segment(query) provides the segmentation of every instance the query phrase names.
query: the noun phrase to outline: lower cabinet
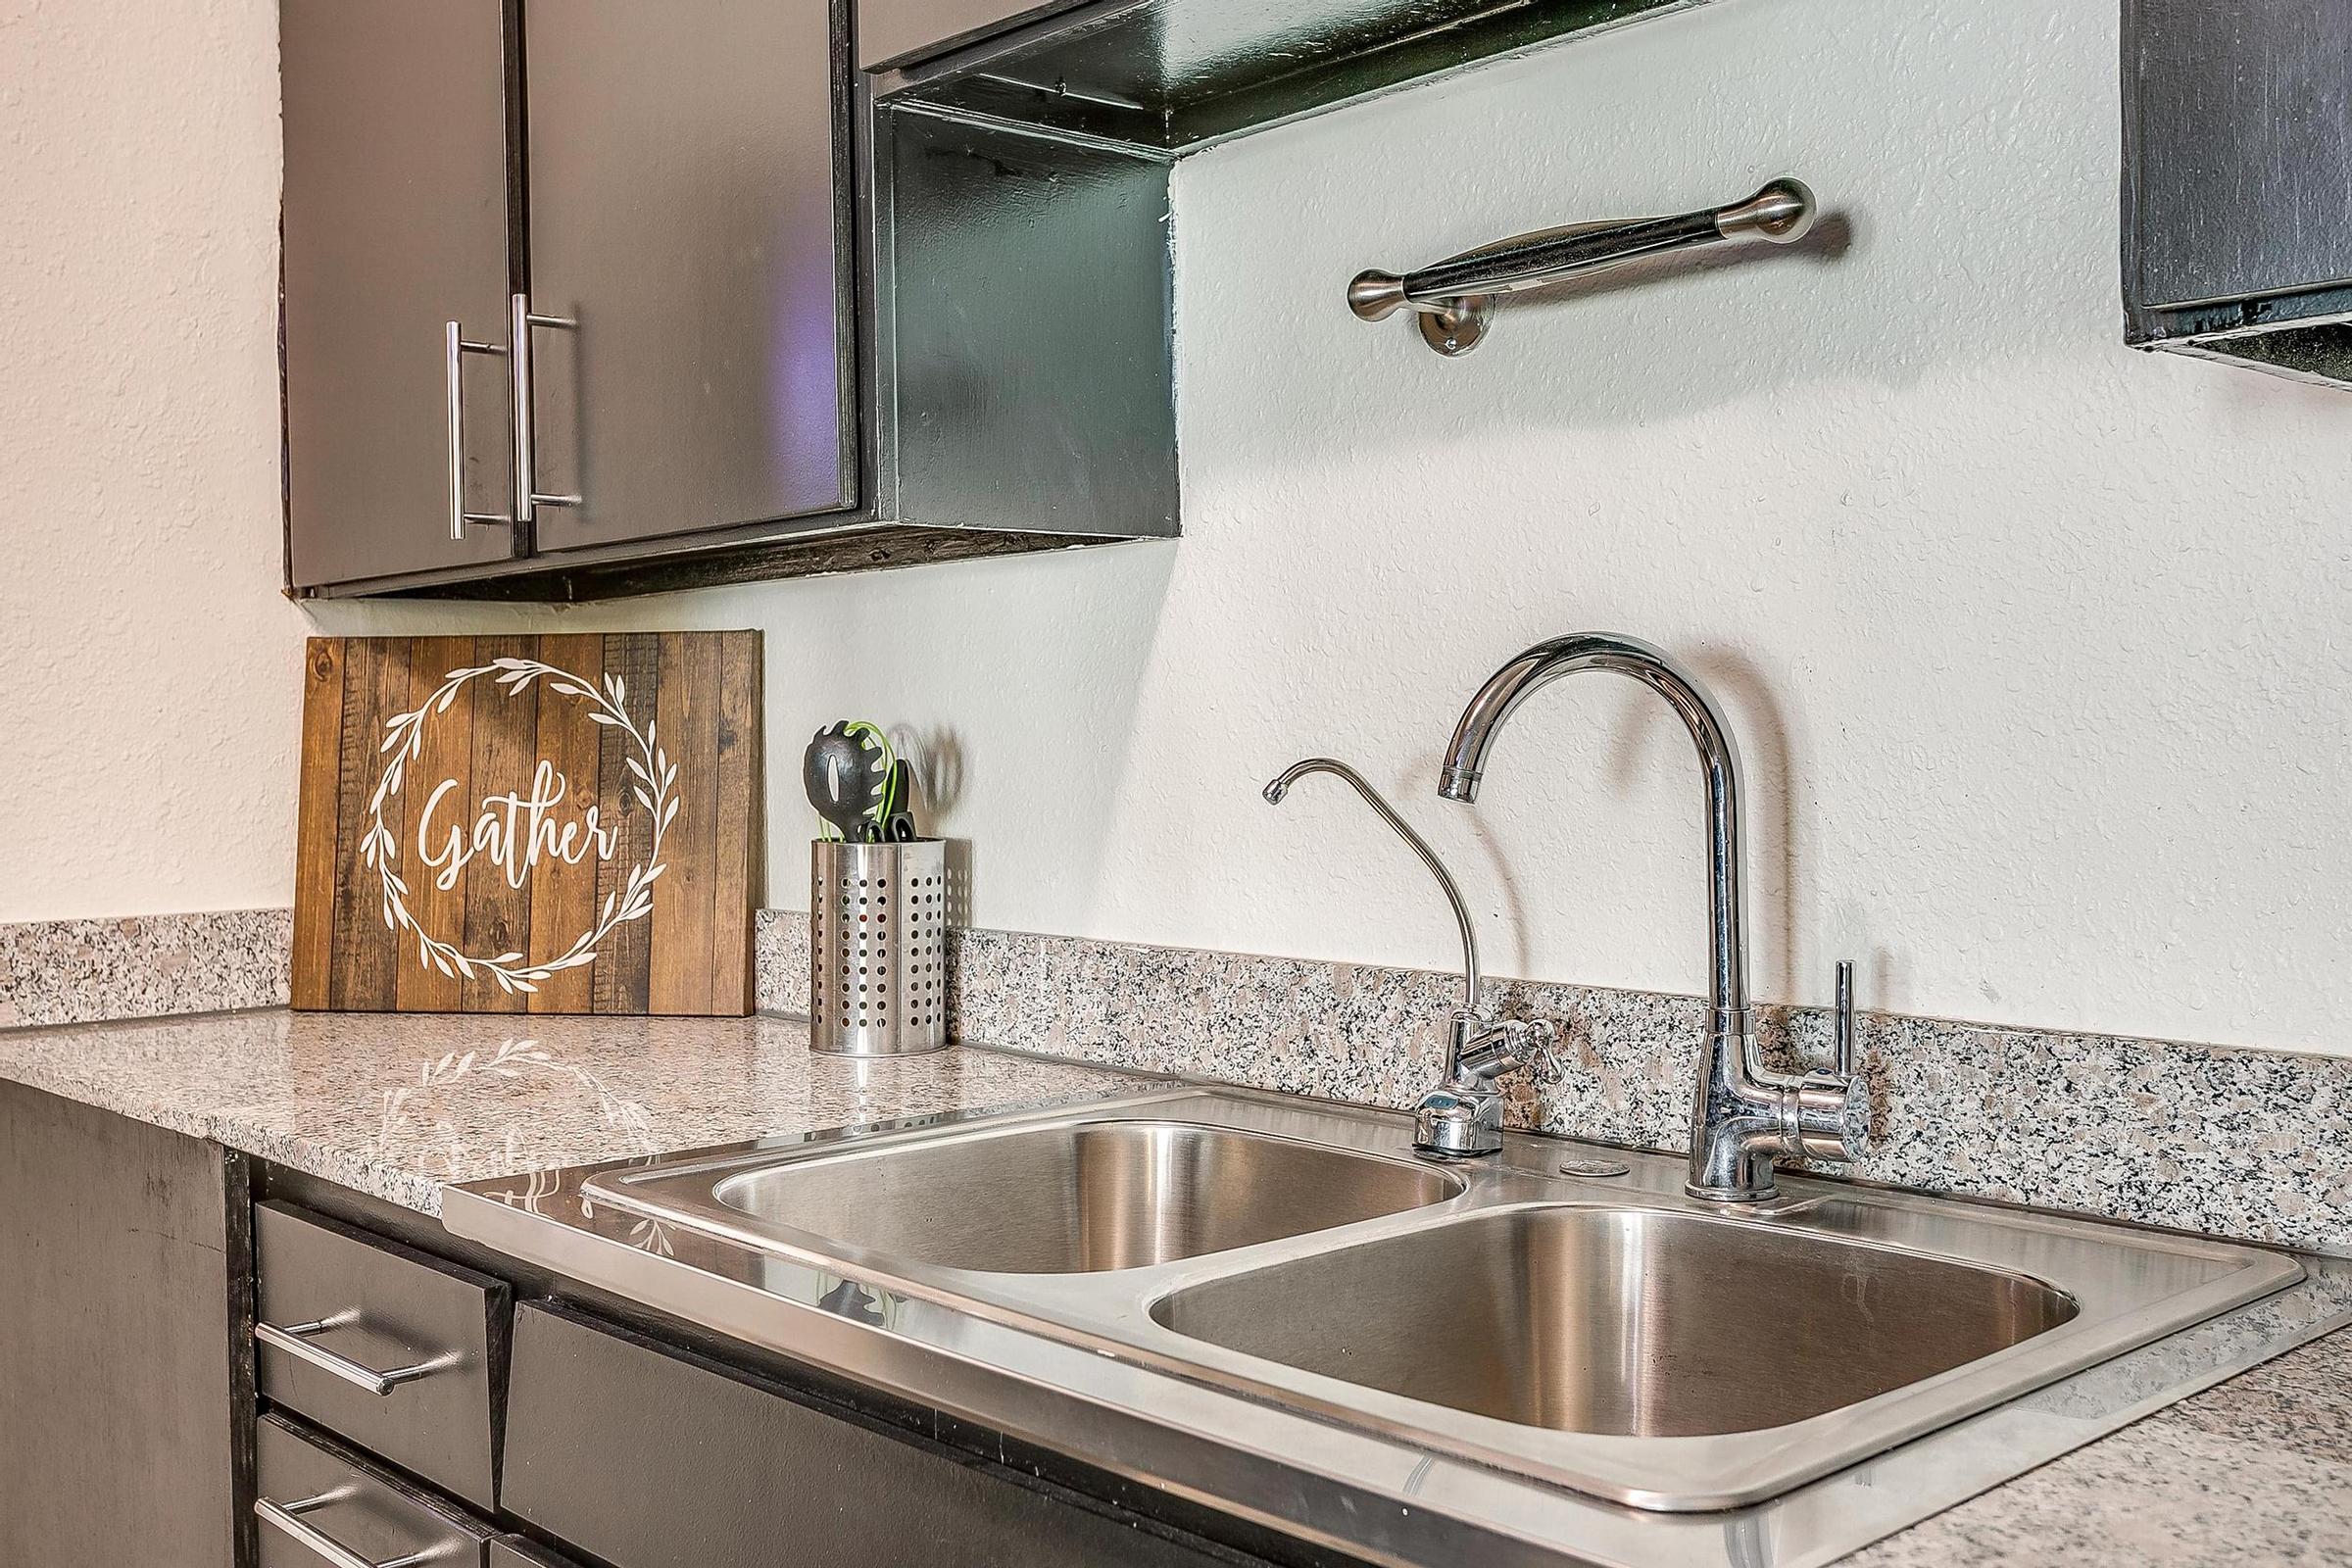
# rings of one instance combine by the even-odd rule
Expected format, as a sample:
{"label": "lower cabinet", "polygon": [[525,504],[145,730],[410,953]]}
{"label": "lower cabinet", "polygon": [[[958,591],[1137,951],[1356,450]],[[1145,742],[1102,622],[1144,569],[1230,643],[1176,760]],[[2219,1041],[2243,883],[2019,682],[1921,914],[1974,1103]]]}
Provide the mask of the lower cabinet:
{"label": "lower cabinet", "polygon": [[490,1543],[489,1568],[574,1568],[571,1564],[547,1548],[518,1536],[506,1536]]}
{"label": "lower cabinet", "polygon": [[356,1453],[272,1414],[260,1418],[257,1431],[257,1516],[261,1522],[258,1561],[262,1568],[318,1568],[322,1563],[342,1568],[356,1561],[376,1564],[409,1561],[458,1568],[485,1568],[492,1532],[457,1505],[399,1479]]}
{"label": "lower cabinet", "polygon": [[251,1536],[242,1500],[250,1363],[239,1347],[248,1167],[242,1157],[206,1143],[8,1082],[0,1082],[0,1563],[23,1568],[111,1568],[115,1565],[229,1568]]}
{"label": "lower cabinet", "polygon": [[1277,1540],[1239,1552],[1191,1531],[1257,1542],[1259,1532],[1214,1516],[1136,1514],[1167,1505],[1081,1468],[1039,1475],[927,1437],[930,1422],[889,1398],[852,1410],[857,1392],[707,1339],[651,1322],[626,1328],[563,1299],[571,1285],[455,1240],[426,1217],[79,1103],[0,1081],[0,1568],[372,1568],[394,1562],[479,1568],[865,1568],[907,1563],[933,1568],[1169,1568],[1339,1561]]}
{"label": "lower cabinet", "polygon": [[516,1310],[503,1501],[511,1513],[621,1568],[706,1568],[725,1564],[860,1565],[915,1562],[938,1568],[1075,1568],[1113,1563],[1149,1568],[1187,1568],[1237,1561],[1046,1491],[984,1461],[863,1425],[752,1376],[550,1304],[527,1303]]}

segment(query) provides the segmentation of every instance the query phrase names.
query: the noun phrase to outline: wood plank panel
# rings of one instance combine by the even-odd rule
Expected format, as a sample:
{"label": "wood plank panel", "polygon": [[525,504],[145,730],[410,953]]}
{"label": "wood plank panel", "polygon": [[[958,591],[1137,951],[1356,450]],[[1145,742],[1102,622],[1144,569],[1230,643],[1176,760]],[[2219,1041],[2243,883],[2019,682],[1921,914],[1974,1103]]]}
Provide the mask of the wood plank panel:
{"label": "wood plank panel", "polygon": [[[751,922],[764,888],[754,886],[764,870],[763,697],[761,639],[757,633],[725,633],[721,643],[720,698],[717,726],[715,832],[711,969],[716,987],[710,1000],[713,1012],[752,1011],[756,1002]],[[750,809],[735,812],[724,806],[740,799]],[[730,978],[741,975],[741,995],[730,990]]]}
{"label": "wood plank panel", "polygon": [[664,841],[665,872],[654,887],[657,919],[651,949],[647,1011],[658,1013],[708,1013],[711,1007],[710,954],[714,926],[711,850],[715,847],[721,651],[716,639],[666,642],[662,651],[662,681],[660,697],[660,734],[676,780],[661,809],[671,815]]}
{"label": "wood plank panel", "polygon": [[368,821],[365,806],[378,779],[383,720],[397,710],[383,702],[387,680],[397,679],[397,692],[406,695],[405,650],[381,640],[347,642],[337,769],[338,803],[334,869],[336,895],[330,961],[329,1005],[337,1009],[387,1010],[395,1004],[396,950],[381,916],[381,899],[374,872],[365,863],[360,850]]}
{"label": "wood plank panel", "polygon": [[[342,643],[337,639],[312,638],[305,644],[304,700],[297,842],[310,843],[331,838],[336,832],[336,778],[341,747],[344,692]],[[299,858],[294,898],[293,1005],[298,1008],[324,1008],[329,1003],[327,982],[333,939],[335,858],[327,856],[306,856]]]}
{"label": "wood plank panel", "polygon": [[[564,783],[570,799],[581,802],[601,801],[600,762],[603,729],[590,718],[591,709],[543,685],[538,690],[536,728],[539,755]],[[577,934],[570,926],[571,911],[596,908],[599,861],[592,857],[575,861],[550,855],[533,867],[530,892],[532,907],[529,955],[534,963],[545,963],[562,955]],[[588,966],[560,971],[538,982],[536,991],[525,997],[528,1011],[583,1014],[593,1008],[592,971]],[[536,658],[556,667],[601,684],[604,662],[604,637],[591,634],[538,638]]]}
{"label": "wood plank panel", "polygon": [[[478,866],[467,858],[476,793],[472,787],[471,743],[475,703],[485,700],[472,686],[445,691],[445,682],[474,664],[473,639],[435,637],[410,640],[407,650],[408,690],[400,713],[423,712],[399,797],[409,825],[399,844],[401,873],[408,886],[405,903],[420,931],[465,953],[462,942],[469,887]],[[417,933],[405,933],[397,970],[395,1004],[400,1011],[457,1011],[465,1003],[465,986],[450,957],[420,953]],[[480,865],[481,872],[495,877],[495,866]]]}
{"label": "wood plank panel", "polygon": [[[595,907],[601,912],[608,901],[623,898],[630,869],[646,863],[652,848],[652,821],[648,812],[624,808],[629,798],[626,781],[634,777],[627,764],[633,756],[642,765],[646,760],[617,725],[602,725],[599,804],[614,803],[607,823],[618,833],[617,852],[599,866]],[[649,924],[641,919],[617,927],[595,967],[592,1011],[603,1014],[642,1014],[648,1012],[651,950]],[[631,710],[653,725],[647,732],[660,749],[661,637],[653,634],[618,634],[606,637],[604,672],[608,680],[618,678]]]}
{"label": "wood plank panel", "polygon": [[[527,954],[530,950],[533,862],[526,855],[502,865],[479,863],[468,868],[473,877],[464,910],[464,950],[470,955]],[[495,698],[499,711],[477,718],[471,730],[470,777],[485,781],[484,791],[514,789],[513,780],[524,780],[525,796],[535,796],[539,772],[538,726],[539,695]],[[519,1012],[525,1010],[529,994],[498,987],[483,973],[464,981],[462,1009],[476,1012]],[[473,659],[478,665],[502,658],[539,658],[538,639],[526,636],[475,638]],[[568,782],[564,780],[566,794],[559,808],[569,808]],[[551,787],[558,782],[552,765],[547,774]]]}
{"label": "wood plank panel", "polygon": [[[295,1004],[352,1009],[744,1013],[753,1002],[750,905],[760,881],[760,636],[742,632],[427,639],[318,639],[307,655]],[[653,807],[671,813],[658,837]]]}

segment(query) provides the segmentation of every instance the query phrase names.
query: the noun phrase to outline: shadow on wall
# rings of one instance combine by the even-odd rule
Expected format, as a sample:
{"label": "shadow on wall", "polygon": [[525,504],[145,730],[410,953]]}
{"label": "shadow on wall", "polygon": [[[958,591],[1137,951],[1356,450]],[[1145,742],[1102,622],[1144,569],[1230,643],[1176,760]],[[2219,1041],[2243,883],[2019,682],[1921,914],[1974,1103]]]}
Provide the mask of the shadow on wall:
{"label": "shadow on wall", "polygon": [[1131,740],[1165,605],[1175,556],[1164,543],[1139,543],[872,574],[757,585],[641,603],[645,609],[710,625],[757,625],[767,635],[767,771],[771,827],[767,906],[800,908],[807,899],[805,840],[814,820],[801,790],[801,750],[815,729],[841,716],[867,716],[885,725],[915,770],[917,823],[925,834],[973,841],[963,854],[973,922],[1021,929],[1054,929],[1058,912],[1093,899],[1132,760]]}

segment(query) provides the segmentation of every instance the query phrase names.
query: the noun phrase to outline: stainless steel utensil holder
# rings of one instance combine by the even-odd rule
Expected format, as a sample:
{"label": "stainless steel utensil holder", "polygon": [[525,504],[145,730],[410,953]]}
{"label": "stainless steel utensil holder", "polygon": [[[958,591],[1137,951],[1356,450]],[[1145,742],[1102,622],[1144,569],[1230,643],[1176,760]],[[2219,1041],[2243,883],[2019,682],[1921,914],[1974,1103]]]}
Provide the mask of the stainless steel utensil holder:
{"label": "stainless steel utensil holder", "polygon": [[944,841],[933,839],[882,844],[815,840],[811,847],[811,964],[809,1007],[811,1051],[852,1055],[897,1055],[936,1051],[947,1044],[945,943],[948,889]]}

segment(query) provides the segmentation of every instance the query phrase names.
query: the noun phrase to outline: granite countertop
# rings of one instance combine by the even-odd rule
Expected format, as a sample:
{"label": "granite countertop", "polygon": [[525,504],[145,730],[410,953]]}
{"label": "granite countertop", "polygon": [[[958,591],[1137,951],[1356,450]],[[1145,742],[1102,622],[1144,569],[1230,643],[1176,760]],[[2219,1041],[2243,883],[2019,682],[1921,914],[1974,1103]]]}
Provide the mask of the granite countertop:
{"label": "granite countertop", "polygon": [[[1096,1097],[1147,1081],[1113,1069],[961,1048],[926,1056],[867,1062],[810,1054],[801,1023],[776,1017],[725,1020],[318,1014],[253,1012],[0,1031],[0,1077],[244,1151],[429,1214],[439,1211],[439,1184],[905,1116]],[[1893,1536],[1846,1560],[1863,1568],[1954,1568],[1958,1564],[2065,1562],[2075,1568],[2136,1568],[2149,1564],[2352,1564],[2352,1332],[2326,1337]]]}
{"label": "granite countertop", "polygon": [[860,1060],[811,1054],[802,1022],[763,1015],[741,1019],[621,1018],[300,1013],[270,1010],[0,1031],[0,1077],[245,1152],[433,1216],[440,1212],[440,1184],[953,1110],[1025,1104],[1117,1093],[1150,1081],[1116,1070],[964,1048],[919,1056]]}

